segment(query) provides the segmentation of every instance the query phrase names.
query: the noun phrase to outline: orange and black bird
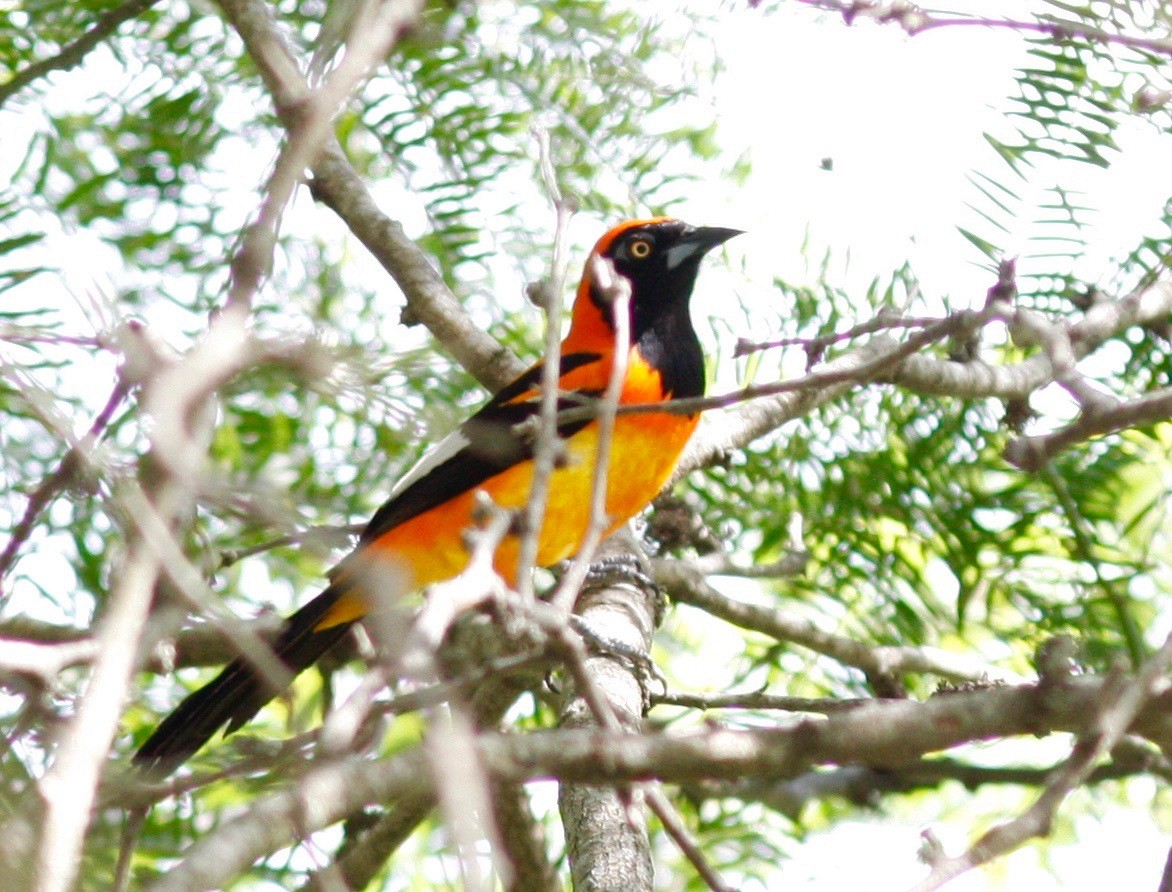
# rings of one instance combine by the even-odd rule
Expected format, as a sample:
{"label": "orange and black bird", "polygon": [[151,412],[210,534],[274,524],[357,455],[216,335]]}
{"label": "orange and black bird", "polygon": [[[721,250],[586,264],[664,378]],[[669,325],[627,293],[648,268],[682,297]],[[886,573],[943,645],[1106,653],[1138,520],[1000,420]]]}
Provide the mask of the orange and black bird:
{"label": "orange and black bird", "polygon": [[[272,648],[294,675],[308,668],[374,607],[357,579],[363,567],[382,570],[400,592],[379,591],[379,600],[407,594],[459,574],[469,558],[462,533],[472,525],[478,490],[487,493],[495,504],[509,509],[523,508],[529,497],[534,469],[534,439],[524,423],[540,414],[542,363],[538,363],[505,388],[429,453],[399,483],[362,532],[353,553],[334,570],[329,587],[287,619]],[[592,253],[611,262],[616,273],[629,282],[630,346],[620,398],[621,404],[652,403],[703,395],[705,376],[702,348],[691,321],[689,303],[703,255],[740,232],[734,229],[692,226],[675,219],[663,217],[622,223],[603,235]],[[170,773],[226,725],[229,733],[248,721],[276,694],[248,663],[238,657],[205,686],[188,696],[158,727],[133,758],[152,774]],[[658,493],[673,470],[698,420],[698,415],[648,412],[618,415],[614,424],[605,506],[611,533],[643,509]],[[579,548],[588,526],[599,422],[580,417],[558,423],[566,458],[552,473],[544,522],[538,538],[537,563],[546,567],[570,556]],[[594,277],[594,262],[588,263],[573,304],[570,329],[560,347],[559,409],[581,405],[576,396],[598,397],[606,390],[615,356],[614,303]],[[515,578],[520,539],[508,535],[495,553],[495,568],[507,581]]]}

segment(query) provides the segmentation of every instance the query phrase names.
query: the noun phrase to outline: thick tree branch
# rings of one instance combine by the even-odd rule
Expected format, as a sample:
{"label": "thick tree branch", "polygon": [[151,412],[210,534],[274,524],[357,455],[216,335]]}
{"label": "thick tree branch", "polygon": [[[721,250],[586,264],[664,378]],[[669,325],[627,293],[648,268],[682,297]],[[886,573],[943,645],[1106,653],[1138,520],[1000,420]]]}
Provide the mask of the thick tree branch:
{"label": "thick tree branch", "polygon": [[[1054,773],[1056,767],[983,766],[945,757],[919,759],[906,765],[884,768],[856,765],[810,771],[793,778],[773,780],[758,777],[728,782],[707,782],[685,785],[684,790],[692,799],[730,798],[760,802],[797,821],[806,805],[832,798],[840,798],[863,807],[875,807],[882,796],[935,790],[949,782],[959,783],[971,791],[994,784],[1034,787],[1043,787]],[[1172,781],[1172,765],[1149,750],[1142,759],[1118,758],[1097,767],[1086,778],[1083,786],[1093,786],[1111,781],[1147,775]]]}
{"label": "thick tree branch", "polygon": [[1023,470],[1036,472],[1055,456],[1066,448],[1101,435],[1172,418],[1172,388],[1164,388],[1129,401],[1116,404],[1104,410],[1085,412],[1078,420],[1064,428],[1051,434],[1015,439],[1008,444],[1005,451],[1006,460]]}
{"label": "thick tree branch", "polygon": [[[749,731],[708,728],[681,734],[613,734],[594,729],[566,729],[525,734],[485,734],[476,743],[493,777],[513,784],[546,777],[582,784],[610,784],[655,779],[675,782],[752,777],[792,778],[817,764],[855,764],[897,767],[928,754],[968,742],[1020,735],[1042,735],[1058,731],[1081,733],[1091,729],[1107,679],[1090,675],[1065,678],[1060,685],[1000,686],[936,696],[925,702],[890,700],[822,719],[807,719],[785,728]],[[424,797],[431,786],[422,751],[415,749],[374,763],[354,758],[313,768],[303,788],[310,796],[286,789],[257,801],[249,810],[201,837],[184,859],[152,887],[156,890],[199,890],[224,886],[257,859],[371,804]],[[1172,690],[1147,701],[1130,723],[1130,731],[1172,752]]]}
{"label": "thick tree branch", "polygon": [[[642,796],[630,790],[565,783],[559,789],[559,805],[574,888],[583,892],[611,889],[651,890],[654,876],[649,837],[642,809]],[[631,661],[606,652],[586,656],[575,651],[566,658],[574,680],[560,717],[561,728],[603,728],[613,732],[633,732],[640,728],[645,707],[643,682]],[[619,580],[612,584],[585,587],[574,610],[592,631],[636,654],[647,655],[659,615],[655,594],[638,585]],[[602,546],[601,556],[632,560],[638,549],[627,532],[607,540]],[[567,645],[578,643],[576,638],[568,638]]]}
{"label": "thick tree branch", "polygon": [[[406,236],[400,224],[384,215],[375,204],[360,176],[350,165],[336,140],[328,137],[312,166],[311,192],[338,214],[361,242],[372,252],[403,292],[411,318],[423,323],[454,358],[489,389],[499,389],[525,370],[522,363],[469,316],[432,266],[426,254]],[[300,106],[311,91],[290,48],[266,4],[257,0],[221,0],[221,8],[244,42],[274,100],[278,115],[288,128],[297,124]]]}

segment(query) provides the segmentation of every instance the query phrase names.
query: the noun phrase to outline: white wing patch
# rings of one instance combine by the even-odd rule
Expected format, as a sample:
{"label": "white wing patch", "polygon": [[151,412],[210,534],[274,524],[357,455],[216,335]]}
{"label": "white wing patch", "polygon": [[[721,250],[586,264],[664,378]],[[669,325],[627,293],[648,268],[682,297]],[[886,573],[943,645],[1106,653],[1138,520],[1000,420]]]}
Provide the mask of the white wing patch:
{"label": "white wing patch", "polygon": [[470,440],[458,427],[427,452],[422,457],[396,484],[388,497],[388,501],[393,500],[409,487],[426,476],[437,467],[449,460],[470,444]]}

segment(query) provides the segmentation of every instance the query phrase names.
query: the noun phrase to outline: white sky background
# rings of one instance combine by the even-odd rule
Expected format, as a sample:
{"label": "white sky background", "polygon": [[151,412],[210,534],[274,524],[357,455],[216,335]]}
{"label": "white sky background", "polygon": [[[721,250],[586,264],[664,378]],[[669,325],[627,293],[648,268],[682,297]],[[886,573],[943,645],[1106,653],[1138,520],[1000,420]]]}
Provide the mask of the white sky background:
{"label": "white sky background", "polygon": [[[950,297],[956,306],[978,306],[992,280],[978,252],[955,230],[958,222],[975,228],[980,221],[964,204],[978,198],[965,174],[974,169],[998,172],[981,130],[1001,128],[1014,69],[1025,58],[1021,38],[1007,30],[947,29],[909,39],[896,26],[842,25],[839,18],[792,4],[768,15],[738,2],[717,12],[716,44],[726,67],[706,107],[719,121],[718,139],[730,163],[746,151],[754,171],[745,188],[712,178],[675,211],[690,222],[738,227],[748,232],[728,245],[728,256],[747,273],[736,281],[739,296],[781,315],[771,288],[775,275],[798,281],[814,278],[800,250],[805,241],[815,267],[825,248],[834,248],[834,269],[844,287],[860,289],[910,260],[928,301]],[[1035,848],[1027,848],[983,872],[972,873],[948,886],[949,891],[1125,888],[1155,891],[1169,842],[1140,800],[1129,810],[1104,806],[1100,817],[1079,817],[1071,845],[1055,846],[1051,870],[1042,868]],[[792,846],[793,858],[754,888],[797,890],[903,889],[924,873],[914,858],[921,826],[904,806],[895,806],[901,817],[860,818]],[[1099,213],[1080,272],[1092,281],[1142,233],[1153,231],[1163,199],[1172,194],[1172,143],[1140,122],[1117,135],[1128,161],[1103,172],[1082,164],[1077,181]],[[62,306],[97,283],[112,295],[120,289],[118,258],[73,234],[58,245],[85,258],[61,292]],[[731,278],[708,267],[697,293],[697,318],[726,314],[730,302],[719,286]],[[960,808],[947,825],[934,828],[954,855],[978,832]],[[1026,17],[1024,2],[974,0],[964,5],[984,15]],[[288,230],[311,232],[328,216],[314,213],[288,221]],[[597,222],[584,218],[575,223],[575,236],[586,245],[597,235]],[[996,793],[974,795],[973,814],[995,814]],[[0,145],[0,175],[7,172],[16,139]],[[267,146],[251,150],[260,172],[272,160]],[[1045,188],[1060,180],[1043,169],[1031,185]],[[661,1],[665,19],[678,14],[678,6]],[[252,206],[245,194],[238,209],[242,219]],[[821,170],[822,158],[832,158],[833,170]]]}

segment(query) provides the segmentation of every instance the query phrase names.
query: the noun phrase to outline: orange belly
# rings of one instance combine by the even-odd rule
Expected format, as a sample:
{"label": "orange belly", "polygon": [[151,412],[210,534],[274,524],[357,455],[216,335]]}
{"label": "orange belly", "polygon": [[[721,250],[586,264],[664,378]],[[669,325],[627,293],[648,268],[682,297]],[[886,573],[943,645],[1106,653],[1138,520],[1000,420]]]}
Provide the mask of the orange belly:
{"label": "orange belly", "polygon": [[[697,418],[663,413],[618,416],[615,421],[607,483],[606,512],[609,519],[608,535],[644,508],[662,489],[697,423]],[[476,493],[472,490],[399,525],[363,547],[364,557],[374,558],[403,581],[403,594],[452,577],[463,570],[469,558],[462,534],[471,527]],[[539,538],[537,563],[544,567],[571,556],[580,546],[589,524],[593,469],[597,453],[598,427],[592,423],[566,440],[568,462],[552,472],[545,518]],[[520,509],[527,503],[532,485],[533,462],[524,462],[486,480],[477,490],[486,491],[501,507]],[[509,536],[500,544],[493,564],[506,581],[514,585],[520,541],[516,536]],[[368,606],[357,597],[343,599],[330,612],[326,626],[354,620],[366,614]]]}

